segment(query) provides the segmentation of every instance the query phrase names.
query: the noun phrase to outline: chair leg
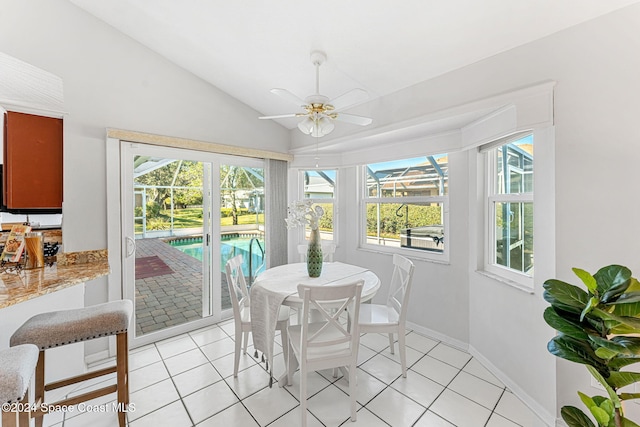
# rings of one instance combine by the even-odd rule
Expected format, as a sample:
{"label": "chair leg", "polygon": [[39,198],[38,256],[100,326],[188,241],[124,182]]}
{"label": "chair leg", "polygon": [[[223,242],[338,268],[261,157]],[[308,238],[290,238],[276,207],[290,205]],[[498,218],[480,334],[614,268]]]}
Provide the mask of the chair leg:
{"label": "chair leg", "polygon": [[243,336],[243,333],[241,329],[236,329],[235,336],[235,340],[234,363],[234,377],[237,377],[238,373],[239,365],[239,361],[240,355]]}
{"label": "chair leg", "polygon": [[300,377],[300,400],[301,422],[301,427],[307,427],[307,374],[306,370],[305,361],[301,362]]}
{"label": "chair leg", "polygon": [[286,326],[281,330],[281,342],[283,350],[283,355],[285,363],[285,367],[286,366],[288,359],[289,350],[288,337]]}
{"label": "chair leg", "polygon": [[[40,405],[44,402],[45,390],[45,350],[40,350],[39,355],[38,361],[36,367],[35,380],[34,401],[36,405]],[[35,427],[42,427],[44,415],[40,415],[35,418]]]}
{"label": "chair leg", "polygon": [[287,366],[286,385],[292,385],[292,380],[293,374],[297,366],[293,366],[296,364],[296,357],[290,343],[288,343],[287,346],[288,347],[286,365]]}
{"label": "chair leg", "polygon": [[357,386],[356,388],[357,378],[356,374],[357,368],[357,362],[353,362],[349,368],[349,390],[351,410],[351,421],[354,422],[357,420],[357,403],[356,394]]}
{"label": "chair leg", "polygon": [[393,333],[389,333],[388,335],[389,337],[390,354],[394,354],[394,340]]}
{"label": "chair leg", "polygon": [[398,333],[398,345],[400,353],[400,357],[402,370],[402,374],[403,378],[406,378],[407,374],[406,354],[405,335],[405,331],[403,327],[400,327]]}
{"label": "chair leg", "polygon": [[248,340],[249,332],[244,332],[243,335],[243,354],[247,355]]}
{"label": "chair leg", "polygon": [[127,348],[128,347],[127,342],[128,338],[126,332],[116,335],[116,361],[117,383],[118,420],[119,424],[119,427],[125,427],[126,423],[126,407],[128,400],[128,378],[127,361],[128,357]]}

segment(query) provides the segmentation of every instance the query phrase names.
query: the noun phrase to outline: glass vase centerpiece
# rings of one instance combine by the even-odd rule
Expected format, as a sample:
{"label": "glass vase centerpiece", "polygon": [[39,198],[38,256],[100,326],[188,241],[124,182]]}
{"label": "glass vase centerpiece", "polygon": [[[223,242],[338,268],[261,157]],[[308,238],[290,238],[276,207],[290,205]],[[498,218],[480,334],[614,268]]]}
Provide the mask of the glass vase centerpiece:
{"label": "glass vase centerpiece", "polygon": [[319,277],[322,270],[323,258],[321,241],[319,231],[319,220],[324,214],[324,209],[320,206],[313,206],[313,202],[309,200],[303,201],[296,201],[289,204],[288,209],[288,217],[285,219],[288,229],[294,228],[300,226],[304,227],[308,225],[310,229],[307,254],[307,270],[310,277]]}

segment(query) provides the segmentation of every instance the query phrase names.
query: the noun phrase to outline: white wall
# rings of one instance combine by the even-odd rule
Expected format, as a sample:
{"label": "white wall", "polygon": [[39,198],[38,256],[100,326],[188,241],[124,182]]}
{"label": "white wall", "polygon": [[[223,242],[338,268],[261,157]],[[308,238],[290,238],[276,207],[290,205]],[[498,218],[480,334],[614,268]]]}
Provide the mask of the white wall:
{"label": "white wall", "polygon": [[[65,251],[107,248],[105,152],[105,128],[116,128],[282,152],[286,152],[289,144],[289,131],[274,123],[257,120],[259,113],[164,59],[64,0],[0,0],[0,51],[60,76],[64,82],[65,109],[68,113],[64,121],[64,190],[63,227]],[[93,304],[107,300],[106,279],[93,281],[87,288],[86,303]]]}
{"label": "white wall", "polygon": [[[582,267],[592,272],[609,263],[625,264],[640,276],[637,240],[640,235],[640,223],[637,219],[640,203],[634,177],[640,154],[640,54],[640,4],[624,9],[390,95],[380,100],[359,106],[354,112],[377,117],[368,134],[398,121],[407,120],[549,80],[555,81],[555,137],[551,134],[544,146],[536,148],[536,172],[542,180],[536,191],[546,188],[546,194],[537,193],[536,220],[536,273],[534,294],[526,293],[476,273],[480,230],[473,211],[477,211],[477,159],[474,153],[451,159],[451,247],[469,245],[469,252],[463,255],[452,250],[450,266],[418,262],[409,321],[469,343],[470,347],[484,362],[492,365],[549,421],[558,416],[560,407],[569,404],[580,406],[576,390],[596,394],[586,368],[554,358],[546,350],[546,345],[553,332],[543,321],[542,283],[551,276],[574,282],[571,267]],[[347,199],[343,227],[347,261],[369,266],[381,272],[383,278],[390,273],[382,268],[390,257],[357,250],[355,241],[355,200]],[[347,173],[348,193],[357,190],[355,177]],[[293,134],[293,147],[303,146],[304,140]],[[349,129],[326,138],[348,138]],[[468,168],[468,177],[459,176],[457,167]],[[458,208],[472,213],[469,217],[458,216]],[[636,412],[640,405],[628,404],[628,411]],[[393,157],[394,150],[390,145],[386,151]],[[425,141],[425,152],[431,149]]]}

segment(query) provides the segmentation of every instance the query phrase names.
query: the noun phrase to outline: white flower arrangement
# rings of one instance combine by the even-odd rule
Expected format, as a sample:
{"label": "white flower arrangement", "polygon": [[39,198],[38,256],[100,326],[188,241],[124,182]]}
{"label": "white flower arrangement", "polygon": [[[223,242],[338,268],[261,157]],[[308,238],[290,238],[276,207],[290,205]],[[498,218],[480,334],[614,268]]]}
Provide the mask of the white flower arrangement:
{"label": "white flower arrangement", "polygon": [[308,225],[313,230],[318,229],[318,219],[324,215],[324,209],[320,206],[313,207],[313,202],[309,200],[305,200],[303,201],[296,201],[289,204],[288,209],[288,216],[285,220],[288,229]]}

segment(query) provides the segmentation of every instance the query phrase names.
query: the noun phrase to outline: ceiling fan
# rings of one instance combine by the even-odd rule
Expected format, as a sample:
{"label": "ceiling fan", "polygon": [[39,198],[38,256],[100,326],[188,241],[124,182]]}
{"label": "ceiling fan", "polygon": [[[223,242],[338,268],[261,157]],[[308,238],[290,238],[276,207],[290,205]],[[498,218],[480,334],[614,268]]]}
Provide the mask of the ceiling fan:
{"label": "ceiling fan", "polygon": [[305,112],[259,117],[259,119],[275,119],[295,117],[305,118],[297,126],[303,133],[318,137],[322,137],[332,132],[335,126],[333,122],[335,120],[362,126],[366,126],[372,123],[372,118],[343,113],[339,111],[368,98],[368,94],[365,90],[357,88],[349,91],[342,95],[332,100],[320,93],[319,86],[319,68],[326,60],[326,55],[319,51],[312,51],[311,60],[316,69],[316,81],[315,94],[308,96],[304,100],[287,90],[278,88],[271,89],[271,92],[301,107]]}

